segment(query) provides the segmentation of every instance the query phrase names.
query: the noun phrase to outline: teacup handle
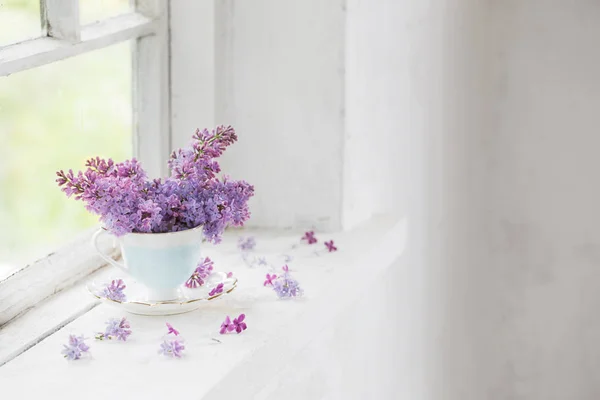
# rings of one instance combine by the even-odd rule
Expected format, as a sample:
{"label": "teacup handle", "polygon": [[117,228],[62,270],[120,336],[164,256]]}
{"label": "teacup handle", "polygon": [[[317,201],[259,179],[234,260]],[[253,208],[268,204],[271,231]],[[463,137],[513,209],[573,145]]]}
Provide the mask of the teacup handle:
{"label": "teacup handle", "polygon": [[103,260],[118,268],[122,270],[126,270],[125,265],[116,261],[110,257],[103,253],[98,244],[98,239],[102,234],[106,234],[106,231],[103,229],[99,229],[99,230],[95,232],[92,238],[92,242],[97,252]]}

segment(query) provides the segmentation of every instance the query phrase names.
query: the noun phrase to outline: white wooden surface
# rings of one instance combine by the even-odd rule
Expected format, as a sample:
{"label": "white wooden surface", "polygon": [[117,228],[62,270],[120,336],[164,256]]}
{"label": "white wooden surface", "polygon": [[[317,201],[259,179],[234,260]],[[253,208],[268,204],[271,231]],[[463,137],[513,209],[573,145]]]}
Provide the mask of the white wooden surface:
{"label": "white wooden surface", "polygon": [[[96,254],[91,242],[91,234],[98,228],[94,228],[81,234],[77,238],[51,254],[1,280],[0,281],[0,327],[12,319],[30,309],[42,300],[62,290],[71,286],[105,264],[101,257]],[[118,256],[119,250],[113,246],[113,239],[106,237],[99,241],[100,246],[107,254]]]}
{"label": "white wooden surface", "polygon": [[[12,322],[5,325],[0,330],[0,366],[32,347],[75,319],[84,314],[99,304],[98,300],[86,294],[81,284],[78,284],[44,300]],[[109,272],[107,268],[102,268],[88,277],[88,279],[102,278]]]}
{"label": "white wooden surface", "polygon": [[[148,317],[129,315],[134,333],[127,343],[90,342],[93,359],[71,362],[62,359],[60,351],[70,332],[90,336],[102,329],[107,318],[122,316],[120,310],[104,305],[95,307],[0,368],[0,386],[5,394],[21,393],[25,386],[31,398],[91,399],[112,397],[154,399],[177,398],[230,399],[273,398],[286,385],[285,380],[293,379],[298,370],[280,378],[283,385],[273,387],[273,378],[286,368],[298,368],[305,374],[316,374],[314,379],[329,380],[332,374],[343,373],[345,367],[337,371],[325,371],[316,365],[294,364],[309,343],[332,343],[320,340],[324,331],[356,302],[369,302],[371,292],[381,291],[385,272],[400,259],[404,246],[406,224],[388,219],[379,219],[352,232],[319,236],[321,240],[332,237],[341,251],[311,257],[314,247],[302,246],[290,266],[293,274],[302,284],[306,293],[305,298],[289,301],[278,300],[272,290],[262,286],[266,270],[260,267],[250,268],[241,262],[233,231],[221,246],[206,248],[206,254],[214,258],[216,269],[233,272],[240,278],[240,287],[227,298],[207,305],[192,313],[167,317]],[[157,353],[166,320],[178,328],[186,338],[186,356],[179,360],[168,359]],[[276,255],[300,237],[298,233],[257,232],[257,254]],[[226,315],[235,316],[242,312],[247,315],[248,330],[241,334],[218,335],[220,324]],[[338,398],[344,391],[339,382],[333,381],[321,389],[317,398]],[[341,341],[351,355],[354,346],[364,346],[363,338],[349,333],[348,340]],[[369,329],[375,335],[381,328],[357,323],[362,332]],[[289,398],[304,399],[299,392],[290,394]],[[320,353],[335,355],[322,348]],[[222,343],[216,343],[210,338],[218,338]]]}

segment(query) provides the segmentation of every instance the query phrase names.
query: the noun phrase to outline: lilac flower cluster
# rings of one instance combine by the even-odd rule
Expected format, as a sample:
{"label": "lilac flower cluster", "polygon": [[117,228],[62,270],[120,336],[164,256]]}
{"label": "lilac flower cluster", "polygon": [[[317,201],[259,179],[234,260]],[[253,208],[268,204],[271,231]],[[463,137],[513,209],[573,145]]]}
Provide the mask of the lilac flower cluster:
{"label": "lilac flower cluster", "polygon": [[213,269],[214,262],[207,256],[201,263],[200,262],[191,277],[186,281],[185,286],[189,288],[196,288],[201,286],[205,284],[205,279],[209,276]]}
{"label": "lilac flower cluster", "polygon": [[183,342],[177,339],[172,340],[164,340],[159,351],[162,354],[170,357],[181,358],[183,350],[185,349]]}
{"label": "lilac flower cluster", "polygon": [[69,341],[67,345],[63,345],[64,348],[61,353],[63,354],[66,359],[71,360],[77,360],[81,358],[84,353],[88,352],[89,346],[85,344],[84,340],[86,339],[82,336],[69,335]]}
{"label": "lilac flower cluster", "polygon": [[[159,353],[169,357],[181,358],[183,350],[185,349],[184,342],[183,338],[178,338],[181,333],[170,324],[166,323],[168,331],[165,338],[161,344],[160,347]],[[176,338],[172,340],[168,335],[173,334]]]}
{"label": "lilac flower cluster", "polygon": [[225,334],[231,332],[235,330],[238,334],[247,329],[246,323],[244,322],[245,318],[245,314],[241,314],[236,318],[234,318],[233,323],[228,315],[225,320],[222,324],[220,330],[220,334]]}
{"label": "lilac flower cluster", "polygon": [[126,286],[121,278],[117,280],[112,280],[110,284],[106,286],[100,294],[100,296],[109,299],[116,301],[122,302],[126,301],[126,295],[124,294],[124,290]]}
{"label": "lilac flower cluster", "polygon": [[205,239],[218,244],[223,231],[227,225],[240,226],[250,217],[247,202],[254,193],[253,186],[242,180],[231,180],[226,176],[220,179],[215,175],[220,172],[220,165],[214,159],[220,156],[226,148],[238,139],[233,127],[220,126],[209,132],[197,130],[193,138],[191,147],[173,152],[168,164],[172,174],[170,178],[148,180],[145,172],[138,161],[134,159],[119,163],[98,158],[88,160],[86,164],[87,169],[74,174],[72,170],[57,172],[57,182],[67,196],[84,202],[87,210],[98,215],[107,230],[118,237],[131,232],[138,233],[161,233],[185,230],[202,226]]}
{"label": "lilac flower cluster", "polygon": [[264,283],[264,286],[271,286],[276,293],[279,298],[287,298],[298,297],[303,295],[303,290],[300,286],[297,280],[294,279],[289,272],[289,267],[286,265],[281,268],[284,272],[282,276],[276,277],[275,275],[271,276],[267,275],[267,279]]}
{"label": "lilac flower cluster", "polygon": [[129,323],[125,317],[121,318],[122,319],[114,318],[109,319],[106,323],[106,329],[95,336],[97,340],[112,339],[122,340],[123,342],[127,341],[127,337],[131,334],[131,327]]}
{"label": "lilac flower cluster", "polygon": [[124,316],[122,319],[112,318],[107,321],[107,325],[104,333],[99,333],[94,337],[99,340],[110,339],[108,340],[115,339],[123,341],[126,341],[128,336],[132,333],[130,324]]}

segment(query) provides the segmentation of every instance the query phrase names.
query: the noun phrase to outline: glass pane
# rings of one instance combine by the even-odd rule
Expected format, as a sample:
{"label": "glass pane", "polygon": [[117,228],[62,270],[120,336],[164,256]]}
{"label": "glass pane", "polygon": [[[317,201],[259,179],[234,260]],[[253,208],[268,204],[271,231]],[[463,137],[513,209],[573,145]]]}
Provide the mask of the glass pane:
{"label": "glass pane", "polygon": [[131,56],[128,42],[51,64],[0,78],[0,184],[0,279],[8,273],[48,254],[83,230],[97,224],[97,218],[87,213],[81,203],[66,197],[57,186],[55,172],[60,169],[81,169],[87,159],[93,156],[110,157],[120,160],[132,156]]}
{"label": "glass pane", "polygon": [[40,0],[0,0],[0,46],[19,42],[41,36]]}
{"label": "glass pane", "polygon": [[127,13],[131,11],[130,0],[80,0],[79,6],[80,10],[80,21],[82,25],[85,25],[116,16]]}

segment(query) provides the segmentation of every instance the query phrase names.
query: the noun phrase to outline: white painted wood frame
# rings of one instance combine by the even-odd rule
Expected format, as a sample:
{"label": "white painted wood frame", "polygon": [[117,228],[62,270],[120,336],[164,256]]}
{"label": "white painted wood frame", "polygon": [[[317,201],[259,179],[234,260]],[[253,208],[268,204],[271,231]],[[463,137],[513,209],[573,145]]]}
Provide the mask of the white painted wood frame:
{"label": "white painted wood frame", "polygon": [[136,38],[133,48],[133,98],[134,120],[134,152],[145,167],[149,177],[164,177],[168,176],[167,161],[171,148],[170,117],[170,71],[169,2],[158,0],[136,0],[135,5],[136,12],[154,20],[156,24],[154,34]]}
{"label": "white painted wood frame", "polygon": [[[166,160],[171,147],[170,130],[169,15],[169,0],[136,0],[134,12],[80,27],[78,0],[42,0],[42,24],[45,36],[0,48],[0,78],[122,42],[132,40],[133,75],[134,141],[134,156],[142,161],[149,175],[157,177],[166,175]],[[90,244],[92,231],[88,231],[52,254],[25,267],[0,281],[0,327],[29,310],[42,300],[71,285],[104,265]],[[104,250],[118,257],[119,253],[109,241],[102,244]]]}
{"label": "white painted wood frame", "polygon": [[43,30],[48,36],[72,42],[76,42],[80,40],[79,5],[79,0],[41,0],[41,10],[42,26]]}

